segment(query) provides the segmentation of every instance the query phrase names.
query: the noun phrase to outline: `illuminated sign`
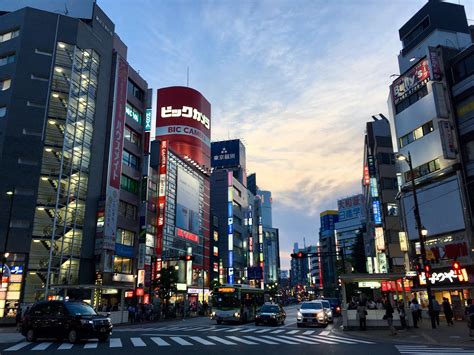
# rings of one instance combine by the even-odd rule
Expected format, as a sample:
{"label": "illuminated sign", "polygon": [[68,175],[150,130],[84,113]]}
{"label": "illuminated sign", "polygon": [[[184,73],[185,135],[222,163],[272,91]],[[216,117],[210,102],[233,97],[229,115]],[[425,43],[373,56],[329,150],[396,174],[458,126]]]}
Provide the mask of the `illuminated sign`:
{"label": "illuminated sign", "polygon": [[375,241],[377,250],[381,251],[385,250],[385,243],[384,232],[382,227],[376,227],[375,230]]}
{"label": "illuminated sign", "polygon": [[[469,282],[469,277],[465,268],[460,270],[459,275],[453,270],[449,270],[449,272],[432,272],[430,279],[431,284],[448,283],[454,283],[456,280],[460,282]],[[420,285],[426,285],[426,276],[423,271],[419,276]]]}
{"label": "illuminated sign", "polygon": [[374,219],[374,223],[377,224],[382,224],[381,212],[380,207],[380,201],[376,200],[375,199],[372,203]]}
{"label": "illuminated sign", "polygon": [[424,59],[418,63],[394,81],[392,85],[392,93],[395,105],[397,104],[402,100],[415,91],[425,83],[425,80],[429,79],[429,68],[427,59]]}
{"label": "illuminated sign", "polygon": [[132,298],[133,296],[133,291],[125,291],[125,298]]}
{"label": "illuminated sign", "polygon": [[232,234],[233,228],[233,172],[228,170],[228,265],[229,269],[228,276],[228,284],[234,284],[233,263],[233,232]]}
{"label": "illuminated sign", "polygon": [[364,186],[365,186],[369,185],[370,181],[369,170],[368,166],[364,166],[363,179]]}
{"label": "illuminated sign", "polygon": [[167,171],[168,151],[168,142],[164,139],[160,144],[160,156],[159,177],[158,200],[158,211],[157,215],[158,221],[157,234],[155,247],[157,255],[161,255],[163,247],[163,234],[165,214],[166,190],[166,175]]}
{"label": "illuminated sign", "polygon": [[408,251],[408,243],[407,239],[406,234],[405,232],[399,232],[399,236],[400,248],[401,251],[406,252]]}
{"label": "illuminated sign", "polygon": [[362,282],[358,282],[358,287],[361,288],[379,288],[381,287],[381,283],[380,282],[372,281],[364,281]]}
{"label": "illuminated sign", "polygon": [[161,107],[161,118],[175,118],[179,117],[186,118],[192,118],[192,119],[202,123],[207,129],[210,129],[210,121],[208,117],[207,117],[196,109],[189,106],[183,106],[179,109],[175,109],[170,106]]}
{"label": "illuminated sign", "polygon": [[376,178],[372,177],[370,179],[370,186],[371,196],[373,197],[377,197],[379,196],[378,193],[377,181]]}
{"label": "illuminated sign", "polygon": [[152,121],[152,109],[146,109],[145,120],[145,124],[144,128],[146,132],[147,132],[151,131]]}
{"label": "illuminated sign", "polygon": [[378,263],[379,273],[387,273],[388,271],[388,266],[387,257],[385,253],[378,253],[377,256]]}
{"label": "illuminated sign", "polygon": [[145,270],[141,269],[142,270],[138,270],[137,281],[137,286],[140,287],[140,284],[143,285],[145,281]]}
{"label": "illuminated sign", "polygon": [[219,289],[218,287],[218,292],[226,293],[230,293],[235,292],[235,288],[229,287],[220,287]]}
{"label": "illuminated sign", "polygon": [[199,242],[199,238],[198,235],[191,233],[176,227],[176,232],[177,236],[184,238],[193,242],[197,243]]}
{"label": "illuminated sign", "polygon": [[136,291],[136,296],[139,296],[140,297],[144,295],[144,289],[142,288],[137,288]]}

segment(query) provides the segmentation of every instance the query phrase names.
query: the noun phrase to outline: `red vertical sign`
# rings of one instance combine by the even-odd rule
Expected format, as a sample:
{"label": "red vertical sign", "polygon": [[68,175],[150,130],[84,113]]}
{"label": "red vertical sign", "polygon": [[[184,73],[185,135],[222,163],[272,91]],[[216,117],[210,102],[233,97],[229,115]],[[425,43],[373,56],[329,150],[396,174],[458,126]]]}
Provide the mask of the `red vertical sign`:
{"label": "red vertical sign", "polygon": [[160,145],[160,156],[159,179],[158,209],[157,237],[156,242],[156,252],[158,256],[162,256],[163,246],[163,233],[165,217],[166,188],[166,181],[168,150],[168,140],[163,140]]}

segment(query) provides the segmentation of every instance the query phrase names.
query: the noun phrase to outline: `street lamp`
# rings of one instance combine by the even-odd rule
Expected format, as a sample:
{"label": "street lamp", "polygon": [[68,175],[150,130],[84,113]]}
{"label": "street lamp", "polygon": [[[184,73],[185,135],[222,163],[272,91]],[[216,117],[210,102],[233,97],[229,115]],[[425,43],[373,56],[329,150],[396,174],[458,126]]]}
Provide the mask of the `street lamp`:
{"label": "street lamp", "polygon": [[[425,245],[425,238],[428,233],[427,229],[422,226],[421,221],[419,210],[419,207],[416,190],[415,179],[411,156],[409,151],[407,156],[400,153],[396,155],[397,160],[404,161],[408,163],[410,171],[414,203],[414,214],[419,241],[423,265],[427,265],[427,261]],[[433,297],[431,291],[431,283],[430,279],[426,276],[426,290],[428,294],[428,299],[429,315],[431,319],[432,328],[435,329],[436,325],[433,310]]]}
{"label": "street lamp", "polygon": [[8,258],[10,254],[7,250],[9,236],[10,228],[14,198],[15,194],[14,195],[14,190],[15,189],[6,191],[6,195],[10,198],[8,219],[7,226],[7,227],[4,244],[2,253],[1,262],[2,268],[1,266],[0,273],[0,283],[2,279],[4,272],[3,270],[6,269],[6,265],[7,259]]}

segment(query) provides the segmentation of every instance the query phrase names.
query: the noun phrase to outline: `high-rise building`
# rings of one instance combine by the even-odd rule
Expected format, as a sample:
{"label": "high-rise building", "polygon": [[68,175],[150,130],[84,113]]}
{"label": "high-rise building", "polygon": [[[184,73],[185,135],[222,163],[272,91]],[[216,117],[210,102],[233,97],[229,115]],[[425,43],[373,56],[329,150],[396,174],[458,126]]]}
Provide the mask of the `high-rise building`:
{"label": "high-rise building", "polygon": [[322,269],[322,281],[319,282],[323,284],[324,296],[328,296],[336,294],[337,282],[337,267],[336,263],[337,259],[337,249],[335,231],[335,225],[338,221],[339,215],[337,210],[327,210],[320,213],[319,249],[320,255],[320,261],[319,263]]}

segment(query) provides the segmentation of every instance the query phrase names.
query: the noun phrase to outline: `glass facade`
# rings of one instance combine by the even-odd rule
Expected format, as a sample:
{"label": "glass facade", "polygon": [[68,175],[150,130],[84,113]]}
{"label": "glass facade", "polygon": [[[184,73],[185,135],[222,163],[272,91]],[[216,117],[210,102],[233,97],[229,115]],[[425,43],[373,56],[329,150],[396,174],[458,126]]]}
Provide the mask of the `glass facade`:
{"label": "glass facade", "polygon": [[30,302],[43,296],[48,276],[50,284],[77,284],[78,280],[87,192],[96,98],[98,74],[100,58],[94,50],[82,49],[70,44],[58,42],[56,50],[53,75],[50,90],[47,120],[44,131],[44,146],[33,230],[33,238],[30,251],[29,270],[25,292],[25,302]]}

